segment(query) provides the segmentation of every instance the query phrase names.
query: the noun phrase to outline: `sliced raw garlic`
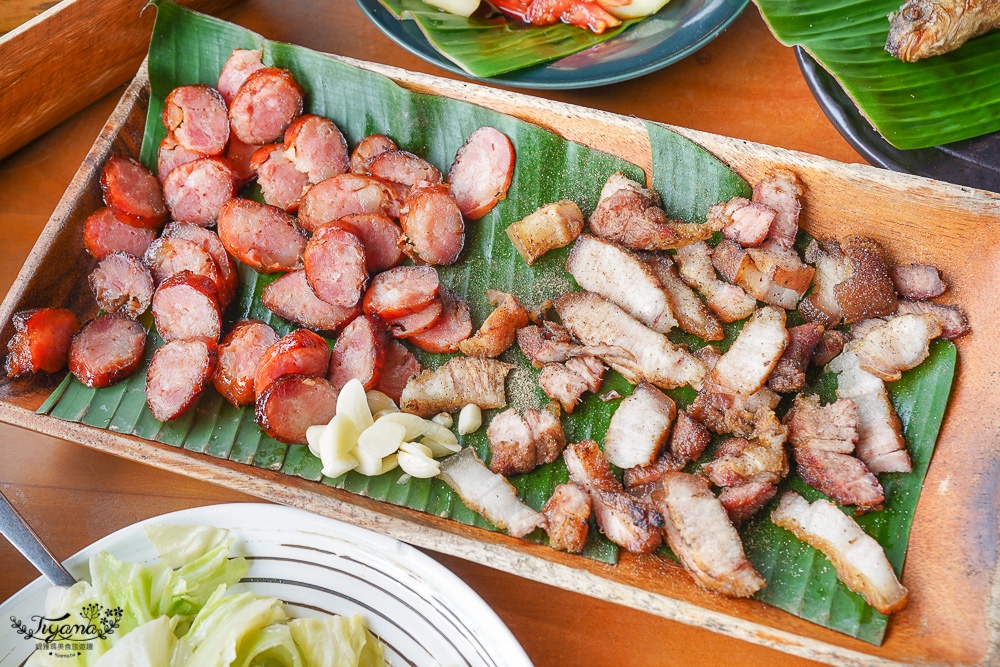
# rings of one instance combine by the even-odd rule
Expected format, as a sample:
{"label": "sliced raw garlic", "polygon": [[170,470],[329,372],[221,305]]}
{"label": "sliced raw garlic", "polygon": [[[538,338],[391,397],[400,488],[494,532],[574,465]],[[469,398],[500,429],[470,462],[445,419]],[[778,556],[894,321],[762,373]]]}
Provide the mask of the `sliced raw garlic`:
{"label": "sliced raw garlic", "polygon": [[399,408],[391,397],[380,391],[376,390],[369,390],[366,394],[367,401],[370,411],[373,415],[380,412],[398,412]]}
{"label": "sliced raw garlic", "polygon": [[409,453],[416,455],[421,455],[432,459],[432,450],[427,446],[423,444],[415,442],[403,442],[400,446],[399,451]]}
{"label": "sliced raw garlic", "polygon": [[399,466],[397,453],[383,458],[381,463],[382,467],[380,474],[388,472],[398,467]]}
{"label": "sliced raw garlic", "polygon": [[426,447],[431,451],[431,455],[435,458],[446,456],[458,452],[462,446],[458,442],[446,444],[429,437],[425,437],[421,439],[420,443]]}
{"label": "sliced raw garlic", "polygon": [[307,444],[310,452],[319,459],[320,457],[319,442],[319,438],[326,428],[326,425],[319,424],[307,427],[306,434]]}
{"label": "sliced raw garlic", "polygon": [[458,445],[458,439],[452,431],[445,427],[432,421],[427,422],[427,427],[424,433],[426,436],[446,445]]}
{"label": "sliced raw garlic", "polygon": [[363,432],[374,423],[371,410],[369,408],[366,394],[363,386],[359,380],[352,378],[342,389],[338,397],[336,414],[348,417],[355,425],[359,432]]}
{"label": "sliced raw garlic", "polygon": [[343,415],[335,415],[324,429],[318,441],[319,457],[325,466],[331,461],[349,453],[355,448],[358,442],[359,434],[357,428],[351,419]]}
{"label": "sliced raw garlic", "polygon": [[400,451],[398,455],[398,462],[403,471],[412,476],[418,478],[428,478],[437,476],[440,472],[440,464],[430,457],[403,451]]}
{"label": "sliced raw garlic", "polygon": [[449,429],[453,426],[454,422],[453,418],[448,412],[443,412],[438,414],[431,418],[431,421]]}
{"label": "sliced raw garlic", "polygon": [[384,418],[361,433],[358,438],[357,450],[367,450],[371,455],[380,459],[395,453],[403,442],[406,432],[405,427],[397,423],[387,422]]}
{"label": "sliced raw garlic", "polygon": [[399,410],[387,409],[376,412],[373,412],[373,417],[374,421],[378,421],[381,418],[388,415],[395,414],[399,412]]}
{"label": "sliced raw garlic", "polygon": [[459,434],[464,435],[472,433],[478,430],[482,424],[482,412],[478,405],[474,404],[467,404],[462,409],[459,415],[458,426]]}
{"label": "sliced raw garlic", "polygon": [[333,478],[338,477],[351,470],[354,470],[359,464],[359,460],[352,453],[348,453],[324,463],[322,470],[322,474],[328,477]]}
{"label": "sliced raw garlic", "polygon": [[406,429],[404,441],[412,441],[426,433],[429,422],[419,416],[408,413],[400,412],[386,415],[377,420],[377,423],[395,423],[401,425]]}

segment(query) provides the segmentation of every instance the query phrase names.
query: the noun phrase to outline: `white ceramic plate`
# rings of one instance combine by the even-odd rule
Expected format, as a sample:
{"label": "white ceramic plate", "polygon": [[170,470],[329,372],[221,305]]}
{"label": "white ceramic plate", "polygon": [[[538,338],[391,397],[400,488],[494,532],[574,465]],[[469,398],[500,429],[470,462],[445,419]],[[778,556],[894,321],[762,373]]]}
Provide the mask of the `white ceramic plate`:
{"label": "white ceramic plate", "polygon": [[[142,524],[197,524],[227,528],[236,539],[232,554],[246,556],[250,566],[246,576],[233,590],[248,590],[283,600],[291,617],[314,617],[329,614],[361,614],[387,647],[386,657],[394,667],[433,665],[481,667],[532,665],[525,652],[501,620],[477,594],[450,571],[420,551],[388,537],[301,510],[278,505],[249,503],[216,505],[170,513],[128,526],[94,543],[65,561],[66,568],[77,578],[88,578],[88,558],[103,550],[127,561],[150,563],[159,558],[142,531]],[[19,666],[34,649],[34,642],[18,635],[8,621],[12,616],[28,623],[32,615],[43,614],[48,581],[40,577],[0,605],[0,667]]]}

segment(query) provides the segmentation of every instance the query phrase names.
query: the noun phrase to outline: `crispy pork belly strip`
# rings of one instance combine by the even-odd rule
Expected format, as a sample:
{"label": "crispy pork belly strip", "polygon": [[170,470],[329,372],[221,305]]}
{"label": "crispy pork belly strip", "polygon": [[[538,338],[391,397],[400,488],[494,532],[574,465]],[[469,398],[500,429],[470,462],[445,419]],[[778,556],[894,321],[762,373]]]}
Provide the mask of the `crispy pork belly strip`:
{"label": "crispy pork belly strip", "polygon": [[227,107],[229,106],[241,86],[253,72],[264,67],[261,61],[262,49],[253,50],[235,49],[224,64],[216,87],[223,98]]}
{"label": "crispy pork belly strip", "polygon": [[821,336],[814,350],[809,363],[814,366],[824,366],[839,354],[850,339],[847,333],[834,329],[824,331]]}
{"label": "crispy pork belly strip", "polygon": [[795,173],[787,169],[779,168],[768,172],[753,188],[752,202],[763,204],[776,211],[776,216],[767,236],[785,249],[791,249],[796,237],[801,206],[799,199],[804,192],[804,186]]}
{"label": "crispy pork belly strip", "polygon": [[699,458],[710,442],[711,438],[710,433],[704,425],[694,419],[685,411],[681,410],[677,414],[677,418],[670,441],[670,451],[673,456],[685,462]]}
{"label": "crispy pork belly strip", "polygon": [[297,226],[294,218],[278,208],[253,201],[236,198],[229,201],[222,208],[219,215],[218,234],[227,251],[240,261],[261,272],[293,271],[304,268],[303,256],[307,243],[306,234]]}
{"label": "crispy pork belly strip", "polygon": [[89,284],[101,309],[106,312],[122,314],[135,319],[149,308],[153,294],[153,280],[147,268],[135,256],[119,251],[108,255],[89,276]]}
{"label": "crispy pork belly strip", "polygon": [[904,609],[908,601],[908,590],[901,585],[881,546],[875,539],[866,534],[854,520],[828,501],[820,498],[811,504],[798,494],[790,491],[784,493],[777,509],[772,512],[771,519],[774,524],[790,530],[798,538],[822,552],[834,566],[841,581],[879,611],[886,614]]}
{"label": "crispy pork belly strip", "polygon": [[146,376],[145,389],[146,400],[154,417],[160,421],[168,421],[174,419],[194,404],[210,383],[217,364],[218,348],[214,340],[205,338],[170,341],[157,350],[152,357]]}
{"label": "crispy pork belly strip", "polygon": [[589,494],[578,485],[570,483],[557,485],[552,495],[541,510],[547,522],[546,530],[549,536],[549,546],[554,549],[575,553],[581,553],[585,545],[589,526],[588,521],[591,511],[591,499]]}
{"label": "crispy pork belly strip", "polygon": [[669,450],[664,449],[656,459],[651,464],[643,466],[636,466],[625,469],[623,477],[624,486],[632,494],[632,489],[644,487],[642,496],[648,495],[645,492],[649,486],[656,482],[667,472],[680,470],[686,465],[687,461],[674,457]]}
{"label": "crispy pork belly strip", "polygon": [[80,323],[75,314],[65,308],[40,308],[17,312],[11,320],[15,332],[8,344],[8,354],[5,364],[6,373],[10,378],[42,371],[52,373],[59,371],[66,367],[73,337],[80,329]]}
{"label": "crispy pork belly strip", "polygon": [[568,245],[576,239],[582,230],[584,221],[583,215],[577,204],[569,200],[561,200],[541,207],[518,222],[513,223],[506,228],[506,233],[517,251],[527,264],[531,265],[540,257],[550,250]]}
{"label": "crispy pork belly strip", "polygon": [[852,345],[852,349],[859,360],[862,369],[886,381],[895,381],[900,379],[902,371],[917,367],[929,354],[929,343],[934,338],[940,336],[942,329],[940,319],[933,315],[903,315],[893,318],[889,322],[870,331]]}
{"label": "crispy pork belly strip", "polygon": [[804,318],[810,321],[818,322],[829,328],[839,323],[844,315],[834,290],[835,286],[844,281],[850,275],[850,266],[838,243],[834,241],[828,241],[821,244],[814,239],[807,248],[805,255],[806,261],[815,264],[812,293],[802,300],[799,306],[800,311]]}
{"label": "crispy pork belly strip", "polygon": [[666,253],[643,252],[638,254],[657,277],[665,294],[671,311],[681,329],[708,341],[720,340],[724,339],[724,332],[721,325],[712,312],[690,287],[681,279],[673,262]]}
{"label": "crispy pork belly strip", "polygon": [[850,327],[850,334],[852,339],[856,340],[862,338],[870,332],[886,324],[887,320],[880,318],[867,318],[869,319],[859,320],[853,323]]}
{"label": "crispy pork belly strip", "polygon": [[704,365],[685,350],[675,346],[663,335],[653,331],[627,314],[617,306],[595,294],[587,292],[566,293],[555,300],[555,307],[567,329],[578,339],[589,346],[611,345],[619,347],[631,354],[641,372],[640,376],[636,375],[633,369],[611,358],[603,357],[607,362],[624,375],[630,383],[635,384],[643,377],[656,386],[667,389],[700,381],[705,375]]}
{"label": "crispy pork belly strip", "polygon": [[778,286],[795,291],[800,297],[808,289],[812,282],[815,272],[814,268],[804,263],[798,254],[794,249],[786,249],[780,246],[776,241],[769,239],[756,248],[748,248],[747,252],[760,272],[767,276]]}
{"label": "crispy pork belly strip", "polygon": [[487,430],[487,437],[492,456],[489,467],[491,471],[507,476],[529,472],[539,465],[550,463],[557,458],[565,446],[565,438],[559,419],[552,412],[529,409],[525,410],[523,416],[511,408],[494,417]]}
{"label": "crispy pork belly strip", "polygon": [[781,286],[759,270],[746,250],[733,241],[722,240],[712,252],[712,264],[729,281],[737,285],[756,299],[788,309],[795,309],[800,295],[795,291]]}
{"label": "crispy pork belly strip", "polygon": [[346,140],[337,126],[327,118],[310,114],[306,114],[293,121],[284,134],[285,155],[294,165],[297,170],[308,175],[309,182],[315,184],[333,176],[348,172],[349,160]]}
{"label": "crispy pork belly strip", "polygon": [[809,323],[788,329],[789,341],[777,364],[768,379],[768,386],[775,391],[789,393],[801,390],[805,385],[806,380],[805,371],[816,347],[819,343],[824,332],[823,326],[816,323]]}
{"label": "crispy pork belly strip", "polygon": [[547,527],[545,517],[520,501],[513,487],[503,476],[490,471],[470,446],[443,460],[439,477],[449,485],[461,498],[466,505],[515,537],[523,537],[539,527]]}
{"label": "crispy pork belly strip", "polygon": [[612,416],[605,436],[604,453],[609,462],[621,468],[628,468],[652,463],[668,440],[671,425],[676,414],[676,403],[648,382],[641,382],[633,393],[622,401]]}
{"label": "crispy pork belly strip", "polygon": [[402,410],[424,417],[429,417],[441,412],[456,412],[466,405],[471,403],[485,409],[506,407],[505,384],[506,375],[513,369],[515,365],[487,358],[467,358],[457,357],[450,360],[434,371],[424,371],[408,381],[402,392],[400,406]]}
{"label": "crispy pork belly strip", "polygon": [[457,152],[448,174],[448,179],[462,214],[469,220],[478,220],[488,213],[498,201],[505,198],[513,176],[515,155],[513,146],[506,135],[492,127],[481,127],[473,132],[462,147]]}
{"label": "crispy pork belly strip", "polygon": [[959,306],[933,303],[925,301],[915,301],[903,299],[899,301],[899,306],[896,312],[897,315],[914,314],[928,314],[933,315],[941,321],[942,330],[941,337],[950,340],[960,337],[971,330],[964,312]]}
{"label": "crispy pork belly strip", "polygon": [[784,445],[789,430],[779,422],[773,411],[761,409],[755,415],[754,431],[749,440],[734,438],[728,440],[729,446],[720,446],[713,461],[703,466],[703,471],[713,483],[720,487],[737,486],[749,483],[769,483],[776,484],[787,475],[789,471],[787,456]]}
{"label": "crispy pork belly strip", "polygon": [[712,206],[709,210],[708,219],[719,221],[723,226],[721,230],[723,236],[745,247],[756,246],[763,242],[776,215],[775,211],[762,204],[752,202],[742,197],[734,197],[728,202],[723,202]]}
{"label": "crispy pork belly strip", "polygon": [[828,370],[838,374],[837,398],[849,398],[856,404],[858,411],[858,441],[856,447],[856,454],[872,473],[879,474],[885,472],[910,472],[912,468],[902,435],[901,423],[891,403],[883,381],[877,377],[861,369],[859,359],[849,345],[840,355],[828,364]]}
{"label": "crispy pork belly strip", "polygon": [[522,352],[535,368],[542,368],[545,364],[561,362],[573,357],[579,350],[580,346],[573,342],[568,332],[564,328],[557,324],[546,322],[546,326],[529,325],[518,330],[517,335],[517,342]]}
{"label": "crispy pork belly strip", "polygon": [[601,295],[655,331],[665,334],[678,324],[672,313],[667,296],[658,278],[640,258],[617,244],[586,234],[581,234],[569,254],[566,264],[566,269],[583,289]]}
{"label": "crispy pork belly strip", "polygon": [[757,311],[744,326],[734,343],[718,362],[706,382],[714,391],[722,391],[746,398],[761,388],[780,358],[789,340],[789,334],[785,327],[785,312],[773,306],[767,306]]}
{"label": "crispy pork belly strip", "polygon": [[294,324],[317,331],[335,333],[361,313],[361,307],[357,305],[346,307],[332,305],[318,298],[310,287],[304,270],[296,270],[288,273],[265,287],[262,293],[261,300],[264,306],[279,317]]}
{"label": "crispy pork belly strip", "polygon": [[525,327],[529,322],[527,312],[514,296],[497,290],[486,290],[487,299],[496,308],[486,319],[475,335],[459,343],[459,348],[465,355],[480,357],[495,357],[505,351],[515,342],[518,329]]}
{"label": "crispy pork belly strip", "polygon": [[882,245],[872,238],[861,236],[849,236],[841,244],[850,266],[850,274],[845,280],[834,286],[833,291],[842,310],[845,321],[850,322],[860,319],[892,314],[898,306],[898,300],[889,270],[886,252]]}
{"label": "crispy pork belly strip", "polygon": [[409,379],[423,371],[423,367],[413,354],[400,342],[396,340],[390,340],[387,350],[384,369],[377,386],[377,390],[381,391],[398,403],[400,402],[402,393]]}
{"label": "crispy pork belly strip", "polygon": [[946,291],[947,286],[941,278],[940,271],[935,267],[923,264],[909,264],[892,267],[891,272],[892,281],[899,295],[906,299],[922,300],[938,296]]}
{"label": "crispy pork belly strip", "polygon": [[588,390],[592,393],[597,393],[600,389],[606,367],[598,358],[590,355],[581,355],[568,360],[565,363],[566,367],[582,378],[585,383]]}
{"label": "crispy pork belly strip", "polygon": [[721,222],[711,220],[703,224],[693,224],[670,220],[662,209],[659,195],[618,172],[612,175],[603,187],[598,205],[589,220],[590,228],[596,236],[617,242],[634,249],[663,250],[680,247],[706,239],[721,228]]}
{"label": "crispy pork belly strip", "polygon": [[678,249],[674,257],[678,265],[680,277],[684,282],[698,290],[705,296],[707,306],[724,322],[730,322],[749,317],[756,307],[756,300],[738,287],[718,280],[712,262],[712,251],[705,243],[699,242]]}
{"label": "crispy pork belly strip", "polygon": [[735,395],[723,393],[716,393],[707,389],[702,390],[688,408],[690,415],[709,429],[717,433],[732,433],[748,438],[754,431],[754,413],[761,407],[771,410],[775,409],[780,401],[780,396],[767,387],[763,387],[745,400]]}
{"label": "crispy pork belly strip", "polygon": [[578,374],[560,363],[549,363],[544,366],[538,378],[539,386],[548,398],[558,401],[565,412],[572,413],[583,395],[588,389],[586,381]]}
{"label": "crispy pork belly strip", "polygon": [[711,492],[708,482],[701,476],[669,471],[661,478],[660,485],[652,493],[653,502],[663,515],[665,522],[664,532],[668,544],[700,586],[730,597],[750,597],[764,586],[764,581],[746,558],[740,538],[719,499]]}
{"label": "crispy pork belly strip", "polygon": [[88,387],[104,387],[115,383],[131,374],[138,366],[142,358],[146,340],[146,329],[136,321],[119,315],[105,314],[90,320],[73,337],[69,349],[68,365],[69,371]]}
{"label": "crispy pork belly strip", "polygon": [[719,499],[733,524],[738,525],[749,519],[766,505],[776,494],[777,488],[774,484],[764,483],[753,483],[740,486],[724,488],[719,495]]}
{"label": "crispy pork belly strip", "polygon": [[595,441],[586,440],[568,444],[563,454],[571,480],[582,486],[590,493],[597,524],[608,538],[633,553],[651,553],[662,541],[663,518],[658,511],[624,492],[619,481],[613,476],[607,461]]}
{"label": "crispy pork belly strip", "polygon": [[792,445],[799,476],[805,483],[832,498],[842,505],[856,505],[858,513],[881,509],[884,499],[883,489],[875,477],[860,460],[853,456],[857,437],[858,415],[856,405],[849,399],[842,399],[821,408],[818,396],[798,394],[788,418],[789,438]]}
{"label": "crispy pork belly strip", "polygon": [[239,322],[227,333],[218,349],[218,362],[212,380],[215,387],[223,397],[235,406],[247,405],[255,402],[254,378],[260,361],[265,351],[278,340],[278,336],[270,326],[260,321],[248,319]]}

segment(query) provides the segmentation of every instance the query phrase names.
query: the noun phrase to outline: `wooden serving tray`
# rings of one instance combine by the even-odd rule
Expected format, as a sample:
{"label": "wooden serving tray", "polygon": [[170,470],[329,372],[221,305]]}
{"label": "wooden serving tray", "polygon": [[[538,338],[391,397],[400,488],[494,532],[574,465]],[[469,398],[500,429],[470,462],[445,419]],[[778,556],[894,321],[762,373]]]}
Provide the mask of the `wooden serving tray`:
{"label": "wooden serving tray", "polygon": [[[289,504],[381,532],[414,545],[446,553],[529,578],[834,665],[995,664],[1000,660],[1000,570],[997,566],[998,496],[1000,481],[1000,366],[994,334],[1000,330],[1000,195],[694,131],[672,128],[710,150],[752,183],[772,166],[786,166],[798,172],[808,188],[804,201],[803,227],[815,235],[863,232],[882,240],[896,262],[924,261],[940,267],[951,285],[946,297],[964,306],[974,331],[958,342],[960,361],[952,397],[916,514],[902,581],[911,589],[910,607],[892,617],[884,645],[878,648],[813,624],[755,600],[730,600],[700,590],[680,567],[661,558],[624,553],[614,567],[506,536],[362,497],[316,483],[34,413],[61,378],[45,376],[0,381],[0,417],[2,421],[225,486],[272,501]],[[112,153],[138,157],[149,97],[148,78],[142,66],[52,216],[0,308],[0,354],[6,355],[13,312],[33,307],[64,306],[83,316],[97,311],[85,279],[96,263],[83,249],[83,221],[102,203],[98,181],[101,166]],[[405,87],[473,102],[536,123],[571,139],[620,156],[650,171],[651,154],[648,136],[640,120],[374,64],[340,58],[347,63],[383,74]]]}

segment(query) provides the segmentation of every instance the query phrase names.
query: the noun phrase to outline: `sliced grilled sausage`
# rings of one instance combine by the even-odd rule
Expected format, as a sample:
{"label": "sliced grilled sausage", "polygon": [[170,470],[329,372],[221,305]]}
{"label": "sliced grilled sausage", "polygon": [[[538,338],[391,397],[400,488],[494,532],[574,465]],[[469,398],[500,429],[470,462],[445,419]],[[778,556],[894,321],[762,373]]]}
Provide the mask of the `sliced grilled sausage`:
{"label": "sliced grilled sausage", "polygon": [[156,238],[157,234],[155,230],[136,227],[125,224],[118,219],[110,208],[102,208],[89,216],[85,222],[84,231],[84,242],[86,249],[91,255],[100,260],[117,251],[123,251],[138,257],[143,256],[149,246]]}
{"label": "sliced grilled sausage", "polygon": [[350,157],[350,172],[357,174],[370,175],[369,164],[373,159],[382,153],[390,150],[394,150],[398,148],[394,141],[385,135],[377,134],[367,136],[360,141],[355,148]]}
{"label": "sliced grilled sausage", "polygon": [[216,341],[204,338],[170,341],[154,353],[147,371],[145,388],[146,400],[154,417],[161,422],[174,419],[194,404],[208,386],[216,367],[218,356],[218,349]]}
{"label": "sliced grilled sausage", "polygon": [[161,142],[158,151],[157,177],[161,185],[165,182],[167,175],[174,169],[182,165],[208,156],[189,150],[179,144],[172,134],[168,134]]}
{"label": "sliced grilled sausage", "polygon": [[293,163],[297,170],[308,175],[309,182],[315,184],[333,176],[347,172],[349,163],[347,142],[338,127],[331,120],[316,115],[308,114],[299,117],[289,126],[284,135],[285,154]]}
{"label": "sliced grilled sausage", "polygon": [[249,144],[265,144],[279,141],[290,124],[303,113],[303,90],[288,71],[275,68],[265,67],[251,73],[241,86],[230,104],[229,115],[232,131],[242,142]]}
{"label": "sliced grilled sausage", "polygon": [[153,279],[147,267],[133,255],[119,251],[108,255],[89,276],[89,282],[98,304],[105,312],[116,313],[135,319],[149,308],[154,290]]}
{"label": "sliced grilled sausage", "polygon": [[255,422],[270,436],[280,441],[293,444],[306,444],[306,429],[310,426],[328,423],[335,416],[338,393],[325,378],[296,375],[281,378],[272,383],[265,393],[257,400],[255,411]]}
{"label": "sliced grilled sausage", "polygon": [[238,179],[238,188],[256,179],[257,175],[255,170],[251,166],[251,158],[261,146],[254,144],[246,144],[234,136],[231,136],[225,155],[225,159],[236,175]]}
{"label": "sliced grilled sausage", "polygon": [[296,225],[294,218],[278,208],[250,200],[236,198],[226,203],[220,212],[218,223],[218,235],[227,251],[240,261],[260,272],[292,271],[303,268],[303,256],[307,242],[306,234]]}
{"label": "sliced grilled sausage", "polygon": [[397,338],[407,338],[430,329],[437,323],[443,313],[443,304],[440,298],[435,298],[432,302],[416,313],[396,318],[390,318],[385,321],[389,326],[391,335]]}
{"label": "sliced grilled sausage", "polygon": [[174,220],[185,221],[207,227],[215,223],[222,205],[234,197],[239,179],[237,175],[224,159],[215,157],[198,159],[175,168],[167,175],[163,188],[166,203]]}
{"label": "sliced grilled sausage", "polygon": [[130,375],[140,364],[146,341],[146,329],[134,320],[116,314],[105,314],[91,320],[73,337],[69,354],[69,370],[87,387],[101,387],[108,386]]}
{"label": "sliced grilled sausage", "polygon": [[438,273],[432,266],[399,266],[380,273],[373,278],[363,300],[364,311],[370,315],[375,315],[383,319],[397,318],[416,313],[428,306],[438,294],[440,283]]}
{"label": "sliced grilled sausage", "polygon": [[219,281],[218,268],[208,251],[196,242],[183,238],[164,236],[151,243],[143,256],[143,262],[149,269],[155,285],[159,285],[171,276],[186,270],[210,279],[217,285]]}
{"label": "sliced grilled sausage", "polygon": [[167,95],[164,104],[162,119],[168,133],[173,134],[179,144],[188,150],[208,156],[222,155],[229,139],[230,130],[227,105],[219,91],[204,84],[179,86]]}
{"label": "sliced grilled sausage", "polygon": [[500,200],[505,198],[513,176],[515,155],[513,147],[508,137],[493,127],[481,127],[471,134],[467,141],[458,151],[449,171],[448,178],[452,193],[463,215],[470,220],[480,219],[490,211]]}
{"label": "sliced grilled sausage", "polygon": [[272,144],[261,147],[251,156],[250,167],[257,175],[257,180],[262,189],[265,202],[293,214],[298,209],[302,198],[310,185],[308,177],[305,173],[300,172],[286,155],[282,144]]}
{"label": "sliced grilled sausage", "polygon": [[167,208],[164,201],[164,194],[159,182],[151,172],[133,159],[122,156],[116,156],[109,159],[102,170],[101,183],[105,203],[114,210],[121,222],[133,226],[152,229],[160,227],[167,218]]}
{"label": "sliced grilled sausage", "polygon": [[157,331],[165,342],[203,337],[218,340],[222,330],[221,308],[219,304],[214,281],[204,276],[187,271],[181,271],[162,282],[154,293],[152,301],[152,311]]}
{"label": "sliced grilled sausage", "polygon": [[327,224],[345,229],[359,238],[365,249],[367,271],[372,275],[398,265],[403,261],[404,255],[399,246],[399,241],[402,236],[402,229],[388,216],[380,214],[358,214],[346,216]]}
{"label": "sliced grilled sausage", "polygon": [[341,332],[331,353],[330,366],[327,378],[338,392],[352,379],[358,379],[366,390],[376,388],[383,371],[390,338],[386,325],[380,320],[366,315],[361,315],[356,318]]}
{"label": "sliced grilled sausage", "polygon": [[406,208],[401,217],[401,225],[409,243],[403,250],[413,258],[414,254],[423,262],[429,264],[449,265],[457,261],[464,245],[464,223],[458,206],[445,185],[421,185],[413,190],[407,200]]}
{"label": "sliced grilled sausage", "polygon": [[289,273],[266,286],[262,293],[262,304],[282,319],[316,331],[331,333],[335,333],[361,313],[361,305],[356,305],[347,307],[332,305],[318,298],[308,283],[304,270],[297,270]]}
{"label": "sliced grilled sausage", "polygon": [[260,360],[254,381],[255,394],[259,398],[275,379],[288,375],[302,375],[325,378],[329,364],[330,351],[326,340],[311,331],[300,329],[285,336],[266,349]]}
{"label": "sliced grilled sausage", "polygon": [[217,273],[216,286],[221,308],[225,310],[232,301],[235,296],[239,286],[239,279],[238,270],[234,261],[217,235],[210,230],[190,223],[180,222],[174,222],[167,225],[163,232],[164,236],[174,238],[185,239],[196,243],[206,250],[216,265]]}
{"label": "sliced grilled sausage", "polygon": [[304,254],[305,273],[311,287],[319,298],[333,305],[349,307],[360,302],[368,278],[364,248],[357,236],[336,226],[321,226],[313,235],[306,246]]}
{"label": "sliced grilled sausage", "polygon": [[435,183],[440,183],[443,178],[441,172],[425,160],[407,151],[396,149],[382,152],[369,161],[368,168],[371,176],[407,186],[411,188],[420,182]]}
{"label": "sliced grilled sausage", "polygon": [[383,371],[376,388],[390,397],[398,403],[408,380],[424,370],[421,364],[412,353],[399,341],[393,340],[389,342]]}
{"label": "sliced grilled sausage", "polygon": [[228,333],[219,347],[218,362],[212,380],[215,387],[224,398],[237,407],[255,402],[256,396],[254,388],[255,375],[265,351],[278,340],[278,336],[271,327],[260,321],[249,319],[238,322]]}
{"label": "sliced grilled sausage", "polygon": [[446,287],[442,287],[437,295],[442,303],[443,308],[441,316],[433,326],[425,331],[409,335],[408,340],[423,351],[434,353],[451,353],[459,351],[459,343],[469,338],[472,333],[472,323],[470,311],[466,303],[453,291]]}
{"label": "sliced grilled sausage", "polygon": [[320,226],[352,214],[375,213],[389,215],[397,207],[393,193],[387,185],[376,179],[358,174],[340,174],[311,187],[301,201],[298,216],[298,223],[307,231],[314,231]]}
{"label": "sliced grilled sausage", "polygon": [[53,373],[63,369],[67,364],[72,338],[80,329],[80,324],[76,316],[71,311],[61,308],[39,308],[16,313],[12,319],[15,332],[8,345],[8,354],[5,365],[7,376],[14,377],[35,373],[41,371]]}
{"label": "sliced grilled sausage", "polygon": [[250,74],[264,67],[261,61],[262,49],[252,50],[234,49],[222,68],[216,88],[223,98],[227,107],[231,104],[233,99]]}

